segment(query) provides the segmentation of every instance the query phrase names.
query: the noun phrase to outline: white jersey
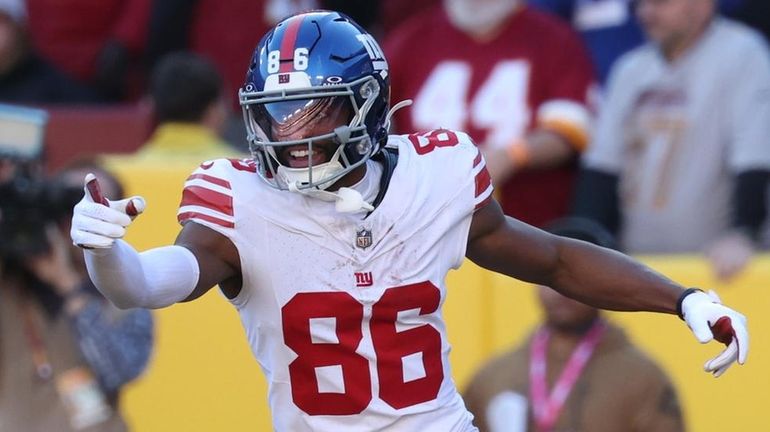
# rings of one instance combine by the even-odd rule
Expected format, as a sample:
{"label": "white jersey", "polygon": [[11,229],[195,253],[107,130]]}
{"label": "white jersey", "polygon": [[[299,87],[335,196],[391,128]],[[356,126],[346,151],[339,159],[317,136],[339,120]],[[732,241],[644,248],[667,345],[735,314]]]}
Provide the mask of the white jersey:
{"label": "white jersey", "polygon": [[607,101],[601,112],[595,137],[583,160],[588,167],[619,174],[623,218],[622,241],[626,251],[637,253],[698,252],[718,238],[729,226],[734,175],[752,169],[767,170],[770,166],[770,55],[761,35],[733,21],[717,18],[694,46],[683,56],[672,63],[667,62],[654,45],[648,44],[632,51],[619,60],[611,73]]}
{"label": "white jersey", "polygon": [[391,136],[388,144],[399,149],[398,163],[381,204],[369,215],[337,213],[332,203],[272,188],[259,177],[252,162],[222,159],[202,164],[187,180],[178,217],[180,222],[195,221],[229,237],[240,254],[243,283],[241,293],[231,301],[238,311],[252,350],[269,381],[269,399],[275,430],[291,432],[314,431],[476,431],[451,377],[448,343],[441,308],[446,294],[445,275],[463,262],[473,211],[491,198],[492,186],[482,156],[465,134],[442,130],[423,135]]}

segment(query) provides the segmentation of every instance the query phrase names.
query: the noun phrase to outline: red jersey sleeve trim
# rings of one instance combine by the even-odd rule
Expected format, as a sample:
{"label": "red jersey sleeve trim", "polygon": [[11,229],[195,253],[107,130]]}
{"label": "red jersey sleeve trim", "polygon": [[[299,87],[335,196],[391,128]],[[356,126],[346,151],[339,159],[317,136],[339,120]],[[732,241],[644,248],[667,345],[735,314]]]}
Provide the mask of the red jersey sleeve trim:
{"label": "red jersey sleeve trim", "polygon": [[189,206],[198,206],[210,209],[221,213],[228,216],[233,216],[233,198],[229,195],[199,186],[187,186],[183,191],[180,207]]}
{"label": "red jersey sleeve trim", "polygon": [[201,213],[195,212],[185,212],[177,215],[178,222],[182,223],[188,220],[192,220],[199,219],[205,221],[227,228],[234,228],[234,222],[224,220],[216,217]]}
{"label": "red jersey sleeve trim", "polygon": [[227,189],[231,189],[230,183],[226,180],[205,174],[200,173],[196,173],[189,176],[187,180],[188,181],[197,179],[205,181],[222,187]]}
{"label": "red jersey sleeve trim", "polygon": [[482,208],[491,202],[492,198],[493,198],[491,192],[488,196],[474,206],[474,211],[476,211]]}
{"label": "red jersey sleeve trim", "polygon": [[473,162],[473,166],[474,168],[478,166],[482,161],[482,155],[480,151],[479,152],[478,150],[477,155]]}
{"label": "red jersey sleeve trim", "polygon": [[481,196],[491,185],[491,177],[488,171],[485,166],[475,175],[475,198]]}

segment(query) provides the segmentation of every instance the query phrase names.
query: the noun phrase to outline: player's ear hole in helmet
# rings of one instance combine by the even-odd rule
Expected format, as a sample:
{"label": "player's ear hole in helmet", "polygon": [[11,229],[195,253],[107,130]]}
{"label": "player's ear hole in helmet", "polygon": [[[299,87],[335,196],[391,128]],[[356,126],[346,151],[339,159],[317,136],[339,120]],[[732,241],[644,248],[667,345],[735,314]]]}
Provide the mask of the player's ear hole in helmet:
{"label": "player's ear hole in helmet", "polygon": [[239,92],[251,152],[258,163],[260,175],[271,185],[281,189],[324,189],[364,163],[381,149],[387,141],[389,112],[389,79],[387,63],[381,50],[372,36],[343,14],[326,11],[315,11],[291,17],[279,23],[263,37],[255,51],[243,86]]}

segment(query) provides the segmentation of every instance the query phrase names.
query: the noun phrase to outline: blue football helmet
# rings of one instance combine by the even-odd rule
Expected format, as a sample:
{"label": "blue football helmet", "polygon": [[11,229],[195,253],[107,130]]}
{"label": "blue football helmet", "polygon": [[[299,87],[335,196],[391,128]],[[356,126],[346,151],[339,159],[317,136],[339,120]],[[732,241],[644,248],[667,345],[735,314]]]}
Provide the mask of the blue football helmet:
{"label": "blue football helmet", "polygon": [[372,36],[348,17],[337,12],[315,11],[289,17],[279,23],[262,38],[253,55],[244,84],[239,93],[250,149],[258,164],[261,176],[272,186],[285,190],[319,189],[323,190],[373,156],[386,144],[388,131],[389,93],[388,66],[381,49]]}

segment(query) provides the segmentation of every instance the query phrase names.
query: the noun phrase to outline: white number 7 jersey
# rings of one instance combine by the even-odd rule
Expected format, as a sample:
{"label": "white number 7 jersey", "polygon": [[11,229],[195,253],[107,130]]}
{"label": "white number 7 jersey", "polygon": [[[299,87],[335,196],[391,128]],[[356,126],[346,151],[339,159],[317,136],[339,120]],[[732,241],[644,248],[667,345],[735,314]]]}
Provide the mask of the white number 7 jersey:
{"label": "white number 7 jersey", "polygon": [[224,234],[236,245],[241,259],[243,288],[232,302],[239,311],[250,345],[270,383],[269,398],[276,431],[474,431],[471,414],[467,412],[452,380],[448,359],[449,350],[441,309],[446,294],[445,277],[449,269],[458,267],[463,262],[472,213],[489,200],[493,189],[482,156],[465,134],[441,130],[422,135],[391,136],[388,144],[398,146],[399,160],[383,202],[367,217],[336,213],[333,204],[290,192],[273,189],[260,179],[252,162],[223,159],[205,163],[187,180],[178,217],[181,222],[194,221]]}

